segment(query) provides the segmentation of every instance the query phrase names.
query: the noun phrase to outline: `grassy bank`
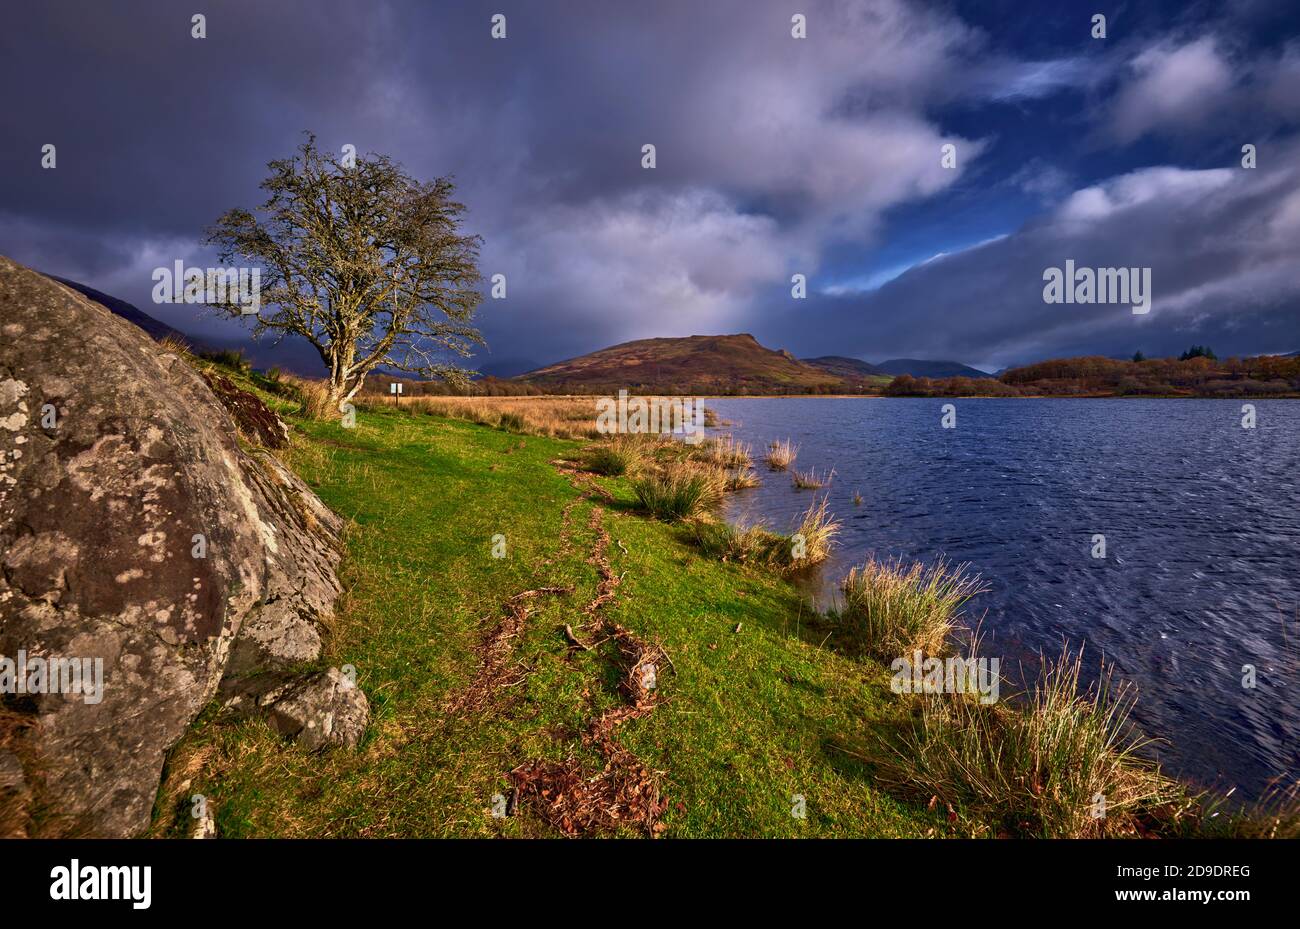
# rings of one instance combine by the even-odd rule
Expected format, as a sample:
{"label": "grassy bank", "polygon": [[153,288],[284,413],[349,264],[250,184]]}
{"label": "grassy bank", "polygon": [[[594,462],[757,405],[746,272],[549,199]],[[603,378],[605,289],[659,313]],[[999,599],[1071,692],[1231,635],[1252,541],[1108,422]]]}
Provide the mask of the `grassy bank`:
{"label": "grassy bank", "polygon": [[[591,560],[603,529],[611,537],[603,552],[620,583],[604,610],[610,620],[668,655],[658,670],[659,705],[620,727],[617,737],[658,778],[665,801],[661,833],[670,836],[886,836],[948,834],[953,826],[935,812],[878,788],[867,764],[842,750],[840,742],[867,727],[896,727],[906,719],[883,668],[854,662],[823,649],[793,586],[773,574],[704,557],[674,525],[638,516],[627,477],[571,479],[551,462],[579,451],[578,442],[516,434],[470,422],[380,408],[359,413],[356,428],[292,418],[296,438],[286,457],[331,507],[351,521],[342,576],[347,589],[325,659],[333,665],[352,664],[373,706],[372,726],[360,752],[310,756],[283,743],[260,721],[226,719],[212,707],[172,755],[158,808],[157,834],[185,829],[190,796],[208,796],[222,836],[518,836],[559,834],[558,828],[529,806],[494,818],[493,796],[510,794],[509,772],[532,760],[576,761],[584,771],[600,772],[604,758],[583,736],[592,719],[624,701],[610,642],[587,651],[565,641],[565,624],[588,646],[599,638],[583,626],[602,574]],[[529,598],[527,618],[509,646],[510,679],[470,709],[453,709],[483,667],[483,645],[507,615],[509,598],[544,586],[573,589]],[[492,558],[493,535],[505,535],[507,558]]]}
{"label": "grassy bank", "polygon": [[[833,618],[813,616],[778,564],[782,536],[709,530],[676,521],[674,506],[648,518],[642,452],[613,462],[572,439],[519,433],[531,424],[487,407],[395,410],[382,404],[359,411],[355,428],[299,416],[290,391],[243,373],[236,375],[291,422],[295,438],[283,457],[349,525],[342,574],[345,590],[322,664],[353,665],[372,706],[372,724],[360,750],[312,756],[282,741],[260,720],[236,719],[211,706],[171,755],[157,806],[154,835],[184,834],[192,796],[206,796],[222,836],[538,836],[604,834],[722,837],[989,836],[1007,834],[1007,814],[947,786],[943,771],[907,772],[906,751],[921,735],[956,743],[966,719],[936,721],[926,699],[891,693],[887,665],[843,647]],[[701,451],[734,466],[740,449]],[[1024,832],[1054,835],[1054,822],[1043,819]]]}

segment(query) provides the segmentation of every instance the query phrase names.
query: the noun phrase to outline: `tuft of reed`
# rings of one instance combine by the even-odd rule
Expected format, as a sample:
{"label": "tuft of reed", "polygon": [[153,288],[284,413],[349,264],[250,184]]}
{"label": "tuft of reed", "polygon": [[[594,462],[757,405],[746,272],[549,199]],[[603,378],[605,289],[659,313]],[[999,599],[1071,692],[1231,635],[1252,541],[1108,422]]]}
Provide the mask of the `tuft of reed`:
{"label": "tuft of reed", "polygon": [[834,540],[843,525],[828,512],[828,496],[823,495],[819,501],[814,500],[791,533],[788,563],[792,568],[819,563],[828,557]]}
{"label": "tuft of reed", "polygon": [[1150,742],[1137,735],[1129,717],[1137,696],[1130,684],[1114,682],[1113,669],[1103,663],[1098,681],[1083,692],[1079,686],[1083,655],[1065,649],[1056,661],[1048,661],[1023,706],[983,705],[969,695],[924,695],[912,728],[895,743],[887,743],[879,773],[886,783],[919,799],[939,798],[955,813],[960,810],[1008,835],[1065,838],[1132,835],[1176,828],[1193,817],[1199,800],[1140,754]]}
{"label": "tuft of reed", "polygon": [[756,487],[761,483],[759,477],[748,468],[736,468],[726,471],[725,489],[729,492]]}
{"label": "tuft of reed", "polygon": [[831,482],[835,473],[833,468],[828,474],[819,474],[815,468],[805,471],[794,470],[791,472],[794,489],[819,489]]}
{"label": "tuft of reed", "polygon": [[737,441],[732,435],[726,434],[706,441],[696,448],[692,454],[692,458],[717,467],[726,468],[746,469],[752,466],[751,448],[748,444]]}
{"label": "tuft of reed", "polygon": [[[1289,784],[1279,780],[1269,787],[1258,801],[1226,816],[1224,825],[1203,830],[1203,834],[1240,838],[1265,839],[1300,839],[1300,780]],[[1218,808],[1226,806],[1226,797],[1211,806],[1214,816],[1220,815]]]}
{"label": "tuft of reed", "polygon": [[725,475],[714,468],[697,468],[684,463],[672,463],[660,472],[645,474],[632,480],[632,489],[642,508],[654,517],[668,521],[675,521],[702,516],[711,511],[720,502],[725,491]]}
{"label": "tuft of reed", "polygon": [[863,502],[863,497],[859,491],[855,491],[852,498],[852,502],[854,506],[861,506]]}
{"label": "tuft of reed", "polygon": [[642,444],[627,437],[619,437],[612,440],[594,445],[584,450],[581,459],[583,467],[587,470],[607,476],[616,476],[634,472],[641,466],[645,453]]}
{"label": "tuft of reed", "polygon": [[692,520],[688,527],[690,538],[703,554],[721,561],[748,564],[777,565],[785,561],[789,546],[789,540],[768,530],[760,524],[740,528],[720,521],[706,520]]}
{"label": "tuft of reed", "polygon": [[809,507],[793,534],[785,536],[772,532],[760,523],[748,526],[735,526],[709,519],[693,519],[688,528],[689,537],[705,555],[724,561],[749,564],[759,564],[785,572],[802,568],[822,561],[828,557],[832,542],[841,525],[828,514],[826,499]]}
{"label": "tuft of reed", "polygon": [[770,470],[781,471],[788,469],[797,457],[798,448],[787,439],[782,441],[778,440],[771,443],[765,456],[765,460]]}
{"label": "tuft of reed", "polygon": [[878,561],[873,558],[861,566],[853,568],[840,584],[844,604],[827,618],[837,627],[839,641],[851,651],[888,660],[919,650],[927,654],[937,654],[943,650],[950,634],[958,628],[957,613],[969,599],[988,590],[977,575],[967,575],[965,564],[951,567],[942,559],[928,567],[918,562],[904,568],[901,561]]}

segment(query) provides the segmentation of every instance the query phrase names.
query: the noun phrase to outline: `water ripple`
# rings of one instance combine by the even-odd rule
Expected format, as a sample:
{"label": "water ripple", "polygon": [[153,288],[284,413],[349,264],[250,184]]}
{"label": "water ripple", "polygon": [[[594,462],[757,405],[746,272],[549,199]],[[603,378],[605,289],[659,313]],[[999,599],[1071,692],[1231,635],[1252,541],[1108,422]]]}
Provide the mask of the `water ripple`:
{"label": "water ripple", "polygon": [[[759,450],[773,439],[790,438],[800,445],[798,467],[836,470],[830,506],[844,522],[840,549],[820,578],[816,592],[824,602],[847,567],[869,556],[968,562],[993,588],[971,605],[988,635],[987,651],[1027,665],[1067,641],[1104,655],[1141,691],[1136,719],[1148,734],[1170,740],[1158,753],[1169,769],[1200,782],[1256,795],[1276,775],[1300,773],[1300,402],[1257,400],[1258,428],[1242,429],[1238,402],[1206,400],[957,400],[957,429],[940,428],[941,400],[789,399],[709,401],[733,432]],[[762,486],[731,499],[728,518],[749,521],[759,518],[784,531],[813,497],[792,488],[788,475],[765,473]],[[1095,534],[1106,536],[1106,560],[1090,557]],[[1242,688],[1243,665],[1257,668],[1258,687]],[[864,499],[860,508],[850,502],[856,490]]]}

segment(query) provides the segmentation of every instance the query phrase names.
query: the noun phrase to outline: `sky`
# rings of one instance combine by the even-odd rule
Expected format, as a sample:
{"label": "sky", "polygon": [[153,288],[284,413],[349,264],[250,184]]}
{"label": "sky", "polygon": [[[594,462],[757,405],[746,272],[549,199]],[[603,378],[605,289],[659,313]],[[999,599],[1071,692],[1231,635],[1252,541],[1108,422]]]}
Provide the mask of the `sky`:
{"label": "sky", "polygon": [[[485,299],[476,318],[488,345],[471,364],[506,375],[637,338],[744,332],[801,356],[953,359],[989,370],[1070,354],[1165,356],[1204,343],[1223,356],[1300,350],[1300,7],[1293,0],[1186,3],[907,2],[899,0],[661,0],[651,3],[568,0],[413,2],[201,0],[192,3],[54,0],[6,7],[0,39],[0,255],[112,294],[212,345],[247,342],[241,324],[151,300],[155,267],[215,265],[203,233],[226,209],[260,205],[267,162],[290,155],[309,130],[325,150],[385,153],[419,179],[454,176],[468,231],[483,236],[480,272],[506,275],[506,299]],[[1150,268],[1152,304],[1146,315],[1120,304],[1052,304],[1042,298],[1046,268]],[[255,350],[257,360],[305,369],[315,358],[304,343]],[[191,37],[193,12],[206,16],[206,38]],[[505,15],[506,37],[492,38],[492,16]],[[55,145],[56,167],[42,167],[43,145]],[[794,14],[805,16],[806,38],[792,37]],[[655,168],[643,168],[643,145],[655,145]],[[791,294],[794,274],[806,277],[806,297]],[[1255,168],[1243,166],[1243,145],[1254,146]],[[1105,38],[1094,37],[1096,13],[1105,16]]]}

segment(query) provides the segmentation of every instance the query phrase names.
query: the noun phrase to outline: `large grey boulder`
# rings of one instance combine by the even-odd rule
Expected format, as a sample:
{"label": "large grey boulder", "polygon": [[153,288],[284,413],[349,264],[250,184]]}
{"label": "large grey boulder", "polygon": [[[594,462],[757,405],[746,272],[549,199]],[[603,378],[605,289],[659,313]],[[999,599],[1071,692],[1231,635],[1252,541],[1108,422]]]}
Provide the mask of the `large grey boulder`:
{"label": "large grey boulder", "polygon": [[0,746],[22,760],[30,793],[54,812],[59,832],[108,836],[133,836],[147,827],[165,755],[226,678],[226,697],[248,682],[263,694],[274,683],[285,700],[295,687],[294,668],[320,657],[321,631],[337,596],[340,522],[301,481],[268,453],[242,450],[234,424],[202,378],[181,358],[159,348],[145,333],[74,291],[0,256],[0,656],[80,660],[88,671],[102,661],[103,692],[0,694],[0,711],[21,718],[22,725],[0,726]]}

